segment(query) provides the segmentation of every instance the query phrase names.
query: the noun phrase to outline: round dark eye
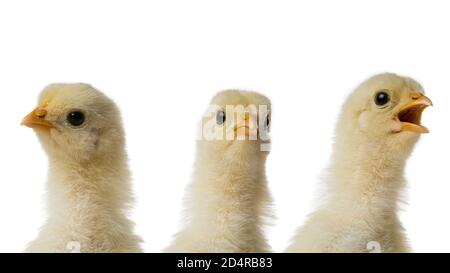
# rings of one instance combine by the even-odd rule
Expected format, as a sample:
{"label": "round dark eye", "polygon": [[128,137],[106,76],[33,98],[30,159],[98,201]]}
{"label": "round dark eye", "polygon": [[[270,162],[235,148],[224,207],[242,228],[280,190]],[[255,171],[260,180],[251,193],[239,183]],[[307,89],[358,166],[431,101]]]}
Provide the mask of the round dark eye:
{"label": "round dark eye", "polygon": [[78,111],[72,111],[74,112],[70,112],[67,117],[67,120],[71,125],[76,126],[81,126],[85,121],[85,116],[82,112]]}
{"label": "round dark eye", "polygon": [[216,115],[216,122],[218,125],[222,125],[225,121],[226,120],[226,116],[224,111],[218,111]]}
{"label": "round dark eye", "polygon": [[382,106],[386,104],[390,101],[390,98],[388,93],[384,91],[379,91],[375,96],[375,104],[379,106]]}

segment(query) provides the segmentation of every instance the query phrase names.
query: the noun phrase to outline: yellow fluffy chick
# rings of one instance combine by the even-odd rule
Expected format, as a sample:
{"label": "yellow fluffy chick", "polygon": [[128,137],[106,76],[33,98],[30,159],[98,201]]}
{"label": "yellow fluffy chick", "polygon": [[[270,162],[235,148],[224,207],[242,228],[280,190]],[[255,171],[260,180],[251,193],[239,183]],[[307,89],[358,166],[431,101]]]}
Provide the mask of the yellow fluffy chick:
{"label": "yellow fluffy chick", "polygon": [[269,215],[268,208],[270,201],[265,172],[265,164],[269,148],[268,132],[270,124],[270,100],[259,93],[234,90],[228,90],[218,94],[213,98],[211,107],[202,120],[202,139],[198,140],[197,155],[193,180],[188,188],[186,217],[187,222],[184,228],[177,234],[173,244],[165,251],[183,253],[229,253],[266,252],[270,250],[263,233],[264,218]]}
{"label": "yellow fluffy chick", "polygon": [[391,74],[380,74],[369,79],[360,85],[349,97],[344,105],[336,128],[334,150],[331,163],[325,177],[327,189],[323,205],[311,215],[304,226],[300,228],[287,252],[409,252],[409,245],[397,215],[400,194],[405,185],[404,172],[406,160],[410,155],[421,133],[427,133],[428,129],[420,124],[422,111],[433,103],[425,96],[421,85],[412,79]]}
{"label": "yellow fluffy chick", "polygon": [[133,233],[133,224],[125,215],[132,199],[129,181],[130,177],[125,149],[125,139],[119,111],[115,104],[103,94],[87,84],[54,84],[47,87],[40,95],[37,108],[24,118],[22,124],[34,129],[49,159],[49,169],[47,187],[48,219],[36,239],[30,243],[26,252],[140,252],[140,238]]}

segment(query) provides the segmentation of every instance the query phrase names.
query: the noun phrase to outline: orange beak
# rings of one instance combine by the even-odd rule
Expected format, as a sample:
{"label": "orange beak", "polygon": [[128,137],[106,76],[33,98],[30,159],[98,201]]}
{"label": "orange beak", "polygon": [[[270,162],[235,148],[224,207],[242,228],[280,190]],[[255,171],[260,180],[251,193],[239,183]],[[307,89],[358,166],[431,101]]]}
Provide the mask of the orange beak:
{"label": "orange beak", "polygon": [[21,125],[23,125],[34,129],[45,130],[49,130],[55,127],[50,122],[45,119],[47,112],[48,111],[42,108],[38,107],[29,114],[22,120]]}
{"label": "orange beak", "polygon": [[240,130],[244,130],[244,135],[248,137],[249,135],[250,137],[250,130],[249,126],[243,125],[239,126],[235,126],[234,128],[234,132],[237,134],[240,133]]}
{"label": "orange beak", "polygon": [[422,112],[428,107],[433,105],[431,100],[427,97],[421,94],[418,98],[413,98],[413,101],[401,108],[397,115],[398,120],[402,123],[402,131],[408,131],[418,133],[429,133],[429,129],[421,124],[421,120]]}
{"label": "orange beak", "polygon": [[235,125],[233,129],[234,129],[235,134],[239,135],[243,135],[246,137],[250,137],[256,130],[252,124],[251,119],[251,115],[249,112],[245,112],[242,120],[240,123]]}

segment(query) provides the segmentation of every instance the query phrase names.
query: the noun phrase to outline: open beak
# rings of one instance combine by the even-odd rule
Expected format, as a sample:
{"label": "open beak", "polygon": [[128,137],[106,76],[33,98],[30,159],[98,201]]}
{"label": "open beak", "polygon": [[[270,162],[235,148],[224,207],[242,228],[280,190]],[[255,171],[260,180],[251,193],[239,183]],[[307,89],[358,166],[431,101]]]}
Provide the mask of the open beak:
{"label": "open beak", "polygon": [[429,106],[433,106],[432,102],[427,96],[422,95],[410,103],[401,108],[397,115],[397,119],[402,123],[402,127],[401,131],[408,131],[418,133],[429,133],[429,129],[421,124],[421,118],[423,111]]}
{"label": "open beak", "polygon": [[21,125],[22,125],[35,129],[45,130],[49,130],[54,127],[49,121],[45,120],[45,118],[47,114],[47,110],[46,110],[42,108],[36,108],[22,120]]}

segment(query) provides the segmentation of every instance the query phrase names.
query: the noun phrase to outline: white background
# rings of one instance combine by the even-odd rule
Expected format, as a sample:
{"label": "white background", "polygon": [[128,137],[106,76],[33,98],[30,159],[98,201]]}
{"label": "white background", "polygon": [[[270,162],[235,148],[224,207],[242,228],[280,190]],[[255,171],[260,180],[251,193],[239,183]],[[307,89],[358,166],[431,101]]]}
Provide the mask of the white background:
{"label": "white background", "polygon": [[270,189],[274,197],[277,220],[268,230],[268,237],[275,251],[282,251],[298,226],[312,209],[320,174],[330,155],[334,124],[342,102],[355,86],[372,74],[389,71],[414,77],[423,84],[435,107],[427,110],[423,122],[431,129],[431,134],[423,136],[408,164],[406,174],[409,181],[408,202],[400,216],[416,252],[450,252],[450,174],[449,170],[450,110],[449,76],[450,54],[450,4],[446,1],[242,1],[111,1],[27,1],[17,0],[0,2],[0,102],[1,124],[0,147],[0,252],[20,252],[30,240],[34,239],[45,218],[43,198],[47,167],[46,157],[32,131],[19,125],[23,116],[33,109],[38,94],[45,85],[54,82],[88,82],[112,97],[121,108],[128,137],[128,149],[137,200],[132,216],[137,225],[136,231],[144,238],[146,252],[159,252],[170,243],[172,236],[179,228],[184,189],[189,180],[195,155],[196,126],[211,97],[218,91],[228,88],[239,88],[257,90],[268,95],[274,104],[273,121],[273,148],[267,164]]}

